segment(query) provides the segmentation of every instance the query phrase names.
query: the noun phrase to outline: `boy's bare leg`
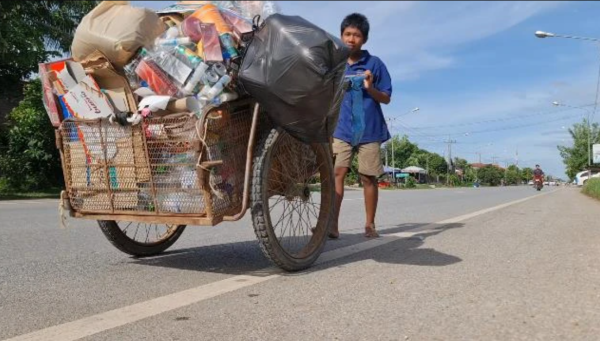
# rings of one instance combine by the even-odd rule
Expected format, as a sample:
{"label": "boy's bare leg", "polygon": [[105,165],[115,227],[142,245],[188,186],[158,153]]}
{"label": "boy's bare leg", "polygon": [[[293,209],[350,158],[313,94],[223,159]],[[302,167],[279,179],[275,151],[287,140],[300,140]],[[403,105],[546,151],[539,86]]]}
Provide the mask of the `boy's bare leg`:
{"label": "boy's bare leg", "polygon": [[377,179],[373,176],[369,176],[361,174],[361,180],[363,184],[365,203],[366,214],[365,237],[378,237],[375,227],[375,218],[378,201],[378,192]]}
{"label": "boy's bare leg", "polygon": [[330,233],[330,237],[335,238],[339,237],[339,229],[338,227],[339,215],[344,195],[344,186],[345,178],[348,172],[348,168],[342,167],[335,167],[335,189],[336,193],[335,204],[334,221]]}

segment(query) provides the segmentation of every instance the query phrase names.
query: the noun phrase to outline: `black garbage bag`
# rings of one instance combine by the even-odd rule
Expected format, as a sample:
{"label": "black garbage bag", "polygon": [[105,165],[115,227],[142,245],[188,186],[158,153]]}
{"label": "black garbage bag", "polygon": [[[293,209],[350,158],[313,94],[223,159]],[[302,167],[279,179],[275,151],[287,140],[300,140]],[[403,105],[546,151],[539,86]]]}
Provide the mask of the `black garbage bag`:
{"label": "black garbage bag", "polygon": [[290,16],[275,14],[268,17],[260,28],[255,33],[247,49],[238,74],[242,88],[266,109],[270,118],[275,125],[284,129],[291,135],[306,143],[327,143],[333,134],[338,121],[340,104],[344,94],[343,77],[349,50],[340,40],[317,26],[298,16]]}

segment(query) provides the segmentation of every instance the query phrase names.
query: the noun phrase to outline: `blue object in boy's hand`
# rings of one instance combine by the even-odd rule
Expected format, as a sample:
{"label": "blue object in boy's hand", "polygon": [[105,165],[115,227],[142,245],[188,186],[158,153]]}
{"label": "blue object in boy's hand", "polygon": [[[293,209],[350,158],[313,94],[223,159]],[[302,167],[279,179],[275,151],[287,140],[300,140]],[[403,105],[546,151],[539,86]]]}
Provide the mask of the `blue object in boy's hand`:
{"label": "blue object in boy's hand", "polygon": [[359,144],[364,133],[365,128],[365,124],[363,102],[363,85],[366,78],[365,74],[359,74],[353,75],[346,76],[350,83],[348,89],[351,93],[352,103],[352,138],[351,145],[355,146]]}

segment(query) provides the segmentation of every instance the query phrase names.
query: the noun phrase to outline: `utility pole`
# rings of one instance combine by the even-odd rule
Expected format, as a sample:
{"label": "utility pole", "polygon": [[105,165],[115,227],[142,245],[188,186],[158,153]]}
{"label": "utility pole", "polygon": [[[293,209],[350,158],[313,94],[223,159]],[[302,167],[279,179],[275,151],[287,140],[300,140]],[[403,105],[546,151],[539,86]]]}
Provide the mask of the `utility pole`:
{"label": "utility pole", "polygon": [[388,161],[388,157],[387,144],[384,149],[385,151],[385,163],[386,167],[389,167]]}
{"label": "utility pole", "polygon": [[[389,122],[390,126],[389,130],[391,131],[391,151],[392,155],[391,159],[392,165],[391,164],[392,170],[392,181],[395,182],[395,162],[394,157],[395,159],[394,152],[394,139],[393,126],[393,122],[397,119],[394,117],[389,117],[385,119]],[[387,148],[386,149],[386,165],[388,165],[388,161]]]}
{"label": "utility pole", "polygon": [[430,179],[429,164],[429,159],[430,155],[428,153],[426,160],[427,177],[427,181],[428,185],[430,183]]}
{"label": "utility pole", "polygon": [[479,157],[479,162],[481,165],[482,161],[482,158],[481,157],[482,153],[480,152],[476,152],[475,155],[476,153]]}
{"label": "utility pole", "polygon": [[395,172],[394,151],[394,137],[392,137],[392,175],[394,183],[396,183]]}
{"label": "utility pole", "polygon": [[456,140],[452,140],[450,134],[449,137],[447,141],[444,142],[447,143],[448,143],[448,154],[449,160],[447,176],[447,186],[449,183],[449,177],[451,168],[453,168],[452,165],[452,155],[451,146],[457,142]]}
{"label": "utility pole", "polygon": [[494,156],[492,156],[492,165],[496,165],[497,164],[496,160],[500,157]]}

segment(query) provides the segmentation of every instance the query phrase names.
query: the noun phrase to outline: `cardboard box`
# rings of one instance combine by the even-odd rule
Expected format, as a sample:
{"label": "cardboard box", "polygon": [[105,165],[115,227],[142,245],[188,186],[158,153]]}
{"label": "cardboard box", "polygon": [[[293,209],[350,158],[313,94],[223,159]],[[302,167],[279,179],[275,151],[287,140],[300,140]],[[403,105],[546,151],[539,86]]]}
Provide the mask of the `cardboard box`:
{"label": "cardboard box", "polygon": [[62,98],[69,112],[73,114],[74,117],[85,119],[90,119],[105,118],[110,116],[115,113],[114,109],[109,101],[108,96],[101,91],[99,86],[90,75],[87,75],[75,85],[70,82],[75,79],[70,79],[68,82],[70,89]]}
{"label": "cardboard box", "polygon": [[[89,56],[81,63],[86,73],[91,75],[101,89],[106,90],[111,102],[122,102],[124,95],[125,97],[129,111],[137,111],[137,103],[127,80],[125,77],[118,73],[105,56],[101,52],[97,51]],[[72,62],[71,58],[61,60],[47,63],[39,63],[39,73],[42,84],[43,94],[43,103],[53,127],[59,127],[61,122],[65,119],[73,116],[58,96],[63,96],[67,93],[67,88],[58,75],[65,70],[67,62]],[[57,90],[55,94],[54,88],[56,84]],[[116,94],[116,100],[112,96]]]}
{"label": "cardboard box", "polygon": [[[56,74],[58,79],[67,90],[71,90],[75,87],[86,78],[86,74],[81,64],[73,61],[66,61],[63,70],[62,70]],[[89,85],[95,85],[93,84],[88,84]]]}
{"label": "cardboard box", "polygon": [[43,103],[49,117],[51,124],[57,128],[65,117],[65,116],[58,97],[53,90],[53,82],[57,81],[57,73],[63,70],[65,66],[65,62],[72,60],[71,58],[47,63],[39,63],[39,71],[38,71],[42,85],[43,97]]}
{"label": "cardboard box", "polygon": [[97,83],[101,89],[106,90],[109,96],[116,95],[116,98],[110,98],[113,103],[122,101],[123,96],[125,97],[129,111],[133,112],[137,111],[137,103],[128,81],[125,77],[116,71],[116,70],[104,55],[100,51],[96,51],[84,59],[81,63],[84,68],[86,73],[91,75]]}

